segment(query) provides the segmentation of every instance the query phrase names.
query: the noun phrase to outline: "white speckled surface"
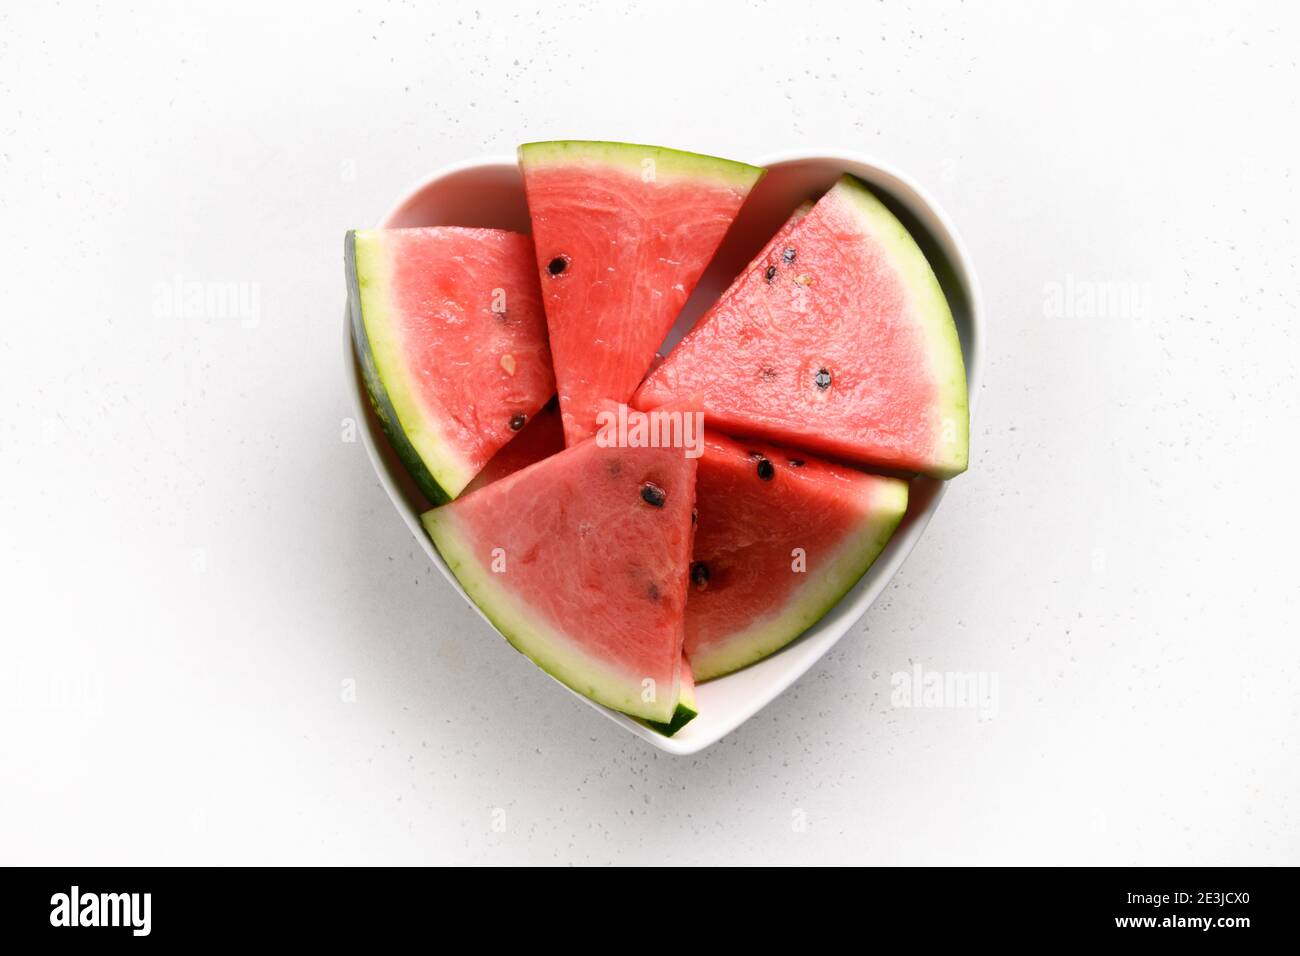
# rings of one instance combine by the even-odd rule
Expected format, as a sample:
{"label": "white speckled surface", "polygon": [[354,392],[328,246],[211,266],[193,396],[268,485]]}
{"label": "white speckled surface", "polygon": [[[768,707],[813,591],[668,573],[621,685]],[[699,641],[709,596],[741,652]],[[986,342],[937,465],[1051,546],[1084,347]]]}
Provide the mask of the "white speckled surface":
{"label": "white speckled surface", "polygon": [[[457,862],[1295,863],[1300,858],[1296,538],[1297,331],[1296,16],[1278,7],[1079,5],[1044,16],[1009,5],[845,4],[840,13],[776,3],[619,6],[556,2],[526,6],[400,4],[294,14],[238,3],[202,14],[147,4],[133,17],[63,4],[0,9],[0,257],[7,266],[0,358],[0,572],[6,613],[0,643],[0,863]],[[955,219],[979,268],[989,317],[986,373],[970,473],[957,480],[927,536],[867,618],[791,691],[717,746],[687,760],[659,754],[563,693],[489,632],[421,556],[347,431],[338,342],[343,229],[372,222],[409,183],[446,162],[561,134],[658,142],[738,157],[829,144],[878,155],[917,177]],[[997,712],[892,707],[892,673],[925,670],[997,674]],[[178,282],[204,293],[190,309],[168,301]],[[233,309],[215,298],[233,282]]]}

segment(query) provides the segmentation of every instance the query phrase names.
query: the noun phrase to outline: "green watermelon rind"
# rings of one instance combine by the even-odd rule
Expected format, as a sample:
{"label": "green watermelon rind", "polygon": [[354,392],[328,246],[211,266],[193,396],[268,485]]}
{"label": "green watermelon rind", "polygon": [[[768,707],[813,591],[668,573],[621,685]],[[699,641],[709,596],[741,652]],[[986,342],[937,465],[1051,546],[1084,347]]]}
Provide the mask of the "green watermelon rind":
{"label": "green watermelon rind", "polygon": [[477,558],[470,538],[461,528],[452,508],[435,508],[421,515],[422,523],[451,571],[472,601],[512,646],[548,674],[578,693],[610,708],[650,722],[673,723],[678,701],[678,687],[673,687],[670,695],[659,695],[654,702],[643,701],[641,679],[633,675],[620,674],[579,650],[564,635],[540,620],[539,616],[498,582],[505,575],[496,575]]}
{"label": "green watermelon rind", "polygon": [[687,724],[699,715],[693,683],[690,687],[684,681],[679,687],[677,705],[671,720],[667,723],[645,720],[640,721],[646,726],[667,737],[672,737]]}
{"label": "green watermelon rind", "polygon": [[347,277],[349,312],[357,352],[371,404],[394,450],[421,491],[436,505],[454,499],[473,477],[475,469],[469,462],[451,452],[450,445],[414,396],[416,385],[403,360],[396,315],[389,302],[389,267],[384,255],[383,241],[377,231],[349,231],[345,238],[345,273]]}
{"label": "green watermelon rind", "polygon": [[692,706],[679,701],[670,722],[659,722],[648,720],[641,721],[644,725],[666,737],[671,737],[698,716],[698,711]]}
{"label": "green watermelon rind", "polygon": [[859,525],[850,531],[830,562],[820,570],[777,612],[730,636],[723,646],[691,655],[690,662],[697,683],[717,679],[765,659],[788,645],[819,621],[857,584],[875,562],[890,540],[906,512],[909,485],[901,479],[876,476],[876,482],[871,495],[869,511]]}
{"label": "green watermelon rind", "polygon": [[569,140],[526,143],[517,148],[520,165],[525,168],[554,164],[560,165],[583,164],[624,169],[639,176],[644,170],[644,159],[654,159],[655,180],[712,180],[749,191],[766,172],[764,168],[708,155],[650,145],[599,141]]}
{"label": "green watermelon rind", "polygon": [[967,383],[961,345],[948,301],[928,260],[905,225],[856,177],[844,175],[831,191],[841,195],[853,211],[863,231],[887,251],[894,266],[898,269],[920,322],[926,341],[924,349],[938,394],[934,427],[938,442],[934,463],[925,473],[940,478],[950,478],[965,471],[968,465],[969,445],[969,417]]}

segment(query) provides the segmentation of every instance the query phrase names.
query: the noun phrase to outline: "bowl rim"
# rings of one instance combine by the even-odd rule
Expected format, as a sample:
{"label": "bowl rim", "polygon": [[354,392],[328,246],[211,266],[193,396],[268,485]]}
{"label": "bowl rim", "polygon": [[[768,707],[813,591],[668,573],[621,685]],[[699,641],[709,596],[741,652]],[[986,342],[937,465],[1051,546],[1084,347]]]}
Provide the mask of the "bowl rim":
{"label": "bowl rim", "polygon": [[[803,639],[751,667],[776,666],[777,678],[733,709],[725,723],[707,734],[692,735],[687,731],[671,738],[660,735],[629,717],[596,703],[556,680],[557,684],[611,720],[665,753],[683,756],[699,753],[739,727],[798,680],[857,623],[892,579],[926,531],[948,489],[949,481],[935,481],[932,497],[905,529],[899,530],[863,580],[872,579],[868,587],[854,586],[822,620],[836,616],[840,619],[802,653],[790,654]],[[754,164],[765,167],[798,162],[842,163],[872,169],[873,180],[884,179],[896,199],[899,189],[911,193],[909,208],[916,204],[943,229],[942,244],[948,246],[950,263],[967,295],[969,333],[965,358],[969,412],[972,428],[983,376],[984,355],[987,348],[981,287],[967,247],[951,218],[928,191],[894,165],[857,151],[834,149],[788,149],[761,156]],[[370,463],[392,503],[431,560],[456,591],[490,627],[496,628],[465,593],[424,532],[418,516],[407,504],[376,443],[367,412],[368,399],[359,372],[346,308],[343,333],[345,372],[355,414]],[[515,155],[491,154],[447,164],[413,183],[386,212],[376,228],[386,228],[416,197],[442,180],[460,173],[492,166],[515,167]],[[724,683],[736,674],[718,680]]]}

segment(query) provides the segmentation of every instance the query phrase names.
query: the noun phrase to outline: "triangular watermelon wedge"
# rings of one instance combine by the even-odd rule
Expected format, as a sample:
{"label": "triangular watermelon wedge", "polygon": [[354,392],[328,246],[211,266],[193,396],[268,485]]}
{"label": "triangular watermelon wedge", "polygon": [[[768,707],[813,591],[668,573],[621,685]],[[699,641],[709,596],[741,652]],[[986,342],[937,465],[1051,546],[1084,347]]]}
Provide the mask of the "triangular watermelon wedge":
{"label": "triangular watermelon wedge", "polygon": [[686,653],[697,680],[711,680],[758,661],[785,646],[824,616],[870,567],[893,534],[907,508],[908,484],[900,479],[873,475],[765,444],[740,443],[709,432],[698,468],[696,505],[698,513],[686,617]]}
{"label": "triangular watermelon wedge", "polygon": [[603,448],[592,438],[423,515],[424,526],[467,594],[513,645],[559,681],[603,705],[649,721],[671,723],[678,704],[687,580],[692,540],[696,461],[671,448]]}
{"label": "triangular watermelon wedge", "polygon": [[658,147],[606,142],[563,141],[525,144],[519,148],[567,443],[572,445],[594,434],[596,406],[603,399],[625,402],[634,391],[747,196],[764,171],[742,163]]}
{"label": "triangular watermelon wedge", "polygon": [[555,390],[531,242],[527,236],[502,230],[443,227],[347,232],[345,262],[353,336],[371,403],[390,441],[422,492],[435,504],[456,497],[482,467],[541,409]]}
{"label": "triangular watermelon wedge", "polygon": [[871,466],[949,478],[967,468],[968,418],[965,372],[959,340],[947,301],[924,254],[899,220],[859,180],[846,175],[809,211],[781,231],[637,391],[633,403],[643,410],[678,401],[707,412],[710,427],[730,433],[753,435]]}

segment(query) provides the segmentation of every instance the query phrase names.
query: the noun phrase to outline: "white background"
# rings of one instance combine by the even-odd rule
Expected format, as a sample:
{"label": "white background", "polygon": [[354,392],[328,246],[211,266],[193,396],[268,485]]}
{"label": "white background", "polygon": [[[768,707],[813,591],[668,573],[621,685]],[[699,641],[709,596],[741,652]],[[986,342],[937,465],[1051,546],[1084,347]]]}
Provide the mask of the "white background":
{"label": "white background", "polygon": [[[144,5],[7,3],[0,10],[0,261],[5,279],[0,381],[0,861],[14,863],[452,862],[1300,863],[1296,545],[1297,399],[1297,13],[1281,4],[1008,4],[540,3],[512,8],[465,3]],[[360,443],[344,441],[342,233],[375,222],[397,195],[437,166],[538,138],[643,140],[745,159],[777,150],[829,146],[871,153],[915,176],[945,207],[966,238],[986,291],[988,362],[970,462],[903,571],[861,623],[792,690],[714,748],[686,760],[655,752],[562,691],[488,630],[427,562],[384,496]],[[890,675],[914,666],[998,675],[998,713],[892,708]],[[164,293],[177,283],[240,283],[245,309],[185,311]]]}

